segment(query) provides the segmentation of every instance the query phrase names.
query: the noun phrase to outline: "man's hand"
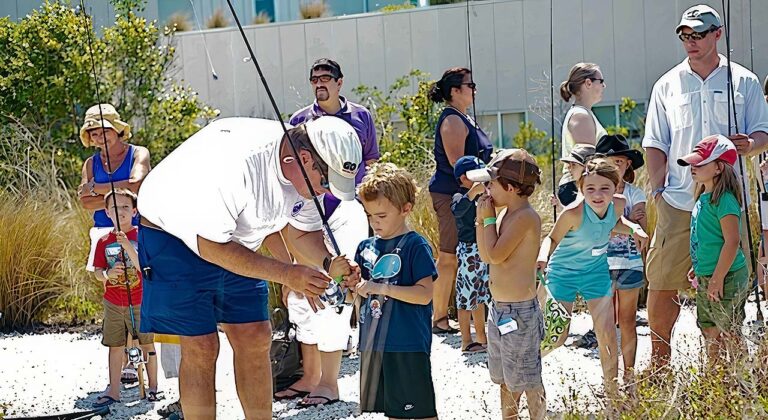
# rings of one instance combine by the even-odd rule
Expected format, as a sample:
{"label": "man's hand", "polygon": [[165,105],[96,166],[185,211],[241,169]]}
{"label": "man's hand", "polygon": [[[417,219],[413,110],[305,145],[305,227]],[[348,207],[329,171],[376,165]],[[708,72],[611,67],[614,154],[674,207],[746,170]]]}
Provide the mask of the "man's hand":
{"label": "man's hand", "polygon": [[381,284],[370,281],[361,280],[357,285],[356,291],[362,298],[366,298],[371,295],[381,294],[382,289]]}
{"label": "man's hand", "polygon": [[289,288],[302,294],[310,300],[311,306],[314,299],[324,293],[331,279],[326,275],[321,272],[302,265],[291,265],[288,269],[283,272],[283,277],[281,283],[285,285]]}
{"label": "man's hand", "polygon": [[734,144],[739,154],[744,155],[749,155],[754,147],[754,140],[745,134],[738,133],[728,137]]}
{"label": "man's hand", "polygon": [[340,276],[346,276],[352,273],[352,268],[351,264],[355,262],[349,260],[345,255],[335,256],[331,261],[328,269],[328,273],[331,278],[335,279]]}

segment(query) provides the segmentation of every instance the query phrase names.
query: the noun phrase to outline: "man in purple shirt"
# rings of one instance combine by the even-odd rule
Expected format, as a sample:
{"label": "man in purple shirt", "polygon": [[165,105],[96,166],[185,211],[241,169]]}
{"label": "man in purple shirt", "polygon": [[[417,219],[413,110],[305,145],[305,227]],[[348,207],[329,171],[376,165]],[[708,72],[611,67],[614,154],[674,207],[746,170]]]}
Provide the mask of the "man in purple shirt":
{"label": "man in purple shirt", "polygon": [[339,94],[343,83],[343,76],[339,63],[327,58],[321,58],[314,62],[310,70],[310,76],[309,80],[314,91],[316,99],[314,103],[298,111],[291,116],[289,123],[294,126],[300,124],[317,116],[332,115],[341,118],[354,128],[361,142],[363,150],[363,158],[356,177],[356,183],[359,184],[366,172],[366,167],[374,163],[380,156],[373,119],[370,112],[363,106],[352,102]]}
{"label": "man in purple shirt", "polygon": [[[304,407],[338,403],[339,393],[337,380],[341,364],[342,351],[347,348],[350,331],[351,306],[323,309],[317,312],[312,311],[287,288],[283,288],[284,301],[291,319],[297,326],[297,339],[301,344],[304,373],[303,377],[286,389],[275,393],[275,399],[280,400],[304,397],[297,405]],[[353,127],[362,145],[362,157],[355,180],[358,185],[366,173],[366,166],[370,166],[380,157],[373,120],[369,111],[363,106],[346,100],[340,93],[343,82],[343,75],[338,62],[322,57],[311,66],[309,79],[316,98],[314,103],[296,112],[288,122],[294,126],[323,115],[335,116],[344,120]],[[342,253],[352,255],[360,241],[368,237],[368,225],[364,209],[357,201],[343,202],[326,192],[322,201],[330,228],[337,240]],[[304,206],[294,218],[301,222],[309,213],[316,212],[314,206]],[[318,230],[319,226],[307,225],[307,231]]]}

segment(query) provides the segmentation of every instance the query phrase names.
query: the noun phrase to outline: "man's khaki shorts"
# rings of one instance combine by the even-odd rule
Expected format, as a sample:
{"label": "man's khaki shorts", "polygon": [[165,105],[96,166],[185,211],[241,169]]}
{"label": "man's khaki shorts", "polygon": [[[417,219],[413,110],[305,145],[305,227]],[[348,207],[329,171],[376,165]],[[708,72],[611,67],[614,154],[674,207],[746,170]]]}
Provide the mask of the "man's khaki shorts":
{"label": "man's khaki shorts", "polygon": [[[130,315],[128,307],[119,306],[103,299],[104,313],[102,328],[103,339],[102,344],[108,347],[121,347],[126,345],[126,337],[131,334],[132,327]],[[141,345],[153,343],[154,338],[153,334],[138,333],[138,338]],[[133,306],[134,317],[137,332],[139,331],[140,321],[140,306]]]}
{"label": "man's khaki shorts", "polygon": [[677,209],[668,204],[663,198],[656,201],[657,221],[653,237],[648,251],[646,273],[649,290],[674,290],[687,289],[692,287],[686,275],[692,266],[690,254],[690,234],[691,212]]}

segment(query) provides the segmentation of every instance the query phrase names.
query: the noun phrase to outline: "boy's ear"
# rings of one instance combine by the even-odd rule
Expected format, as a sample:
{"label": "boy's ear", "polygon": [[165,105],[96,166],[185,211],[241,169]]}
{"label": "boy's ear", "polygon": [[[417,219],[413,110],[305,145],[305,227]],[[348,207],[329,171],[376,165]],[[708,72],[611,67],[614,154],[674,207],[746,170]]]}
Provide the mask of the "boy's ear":
{"label": "boy's ear", "polygon": [[413,209],[413,204],[411,203],[405,203],[403,206],[402,210],[402,214],[406,214],[410,213]]}

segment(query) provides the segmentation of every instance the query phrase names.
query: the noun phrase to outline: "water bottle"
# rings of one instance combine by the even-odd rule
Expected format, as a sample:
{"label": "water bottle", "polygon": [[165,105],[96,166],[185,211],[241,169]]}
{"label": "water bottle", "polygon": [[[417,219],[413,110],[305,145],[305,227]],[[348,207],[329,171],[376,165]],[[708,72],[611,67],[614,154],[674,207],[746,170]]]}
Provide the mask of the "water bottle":
{"label": "water bottle", "polygon": [[332,307],[336,307],[345,304],[346,296],[346,292],[336,280],[333,280],[329,282],[328,286],[325,291],[320,297],[323,302],[326,303]]}

